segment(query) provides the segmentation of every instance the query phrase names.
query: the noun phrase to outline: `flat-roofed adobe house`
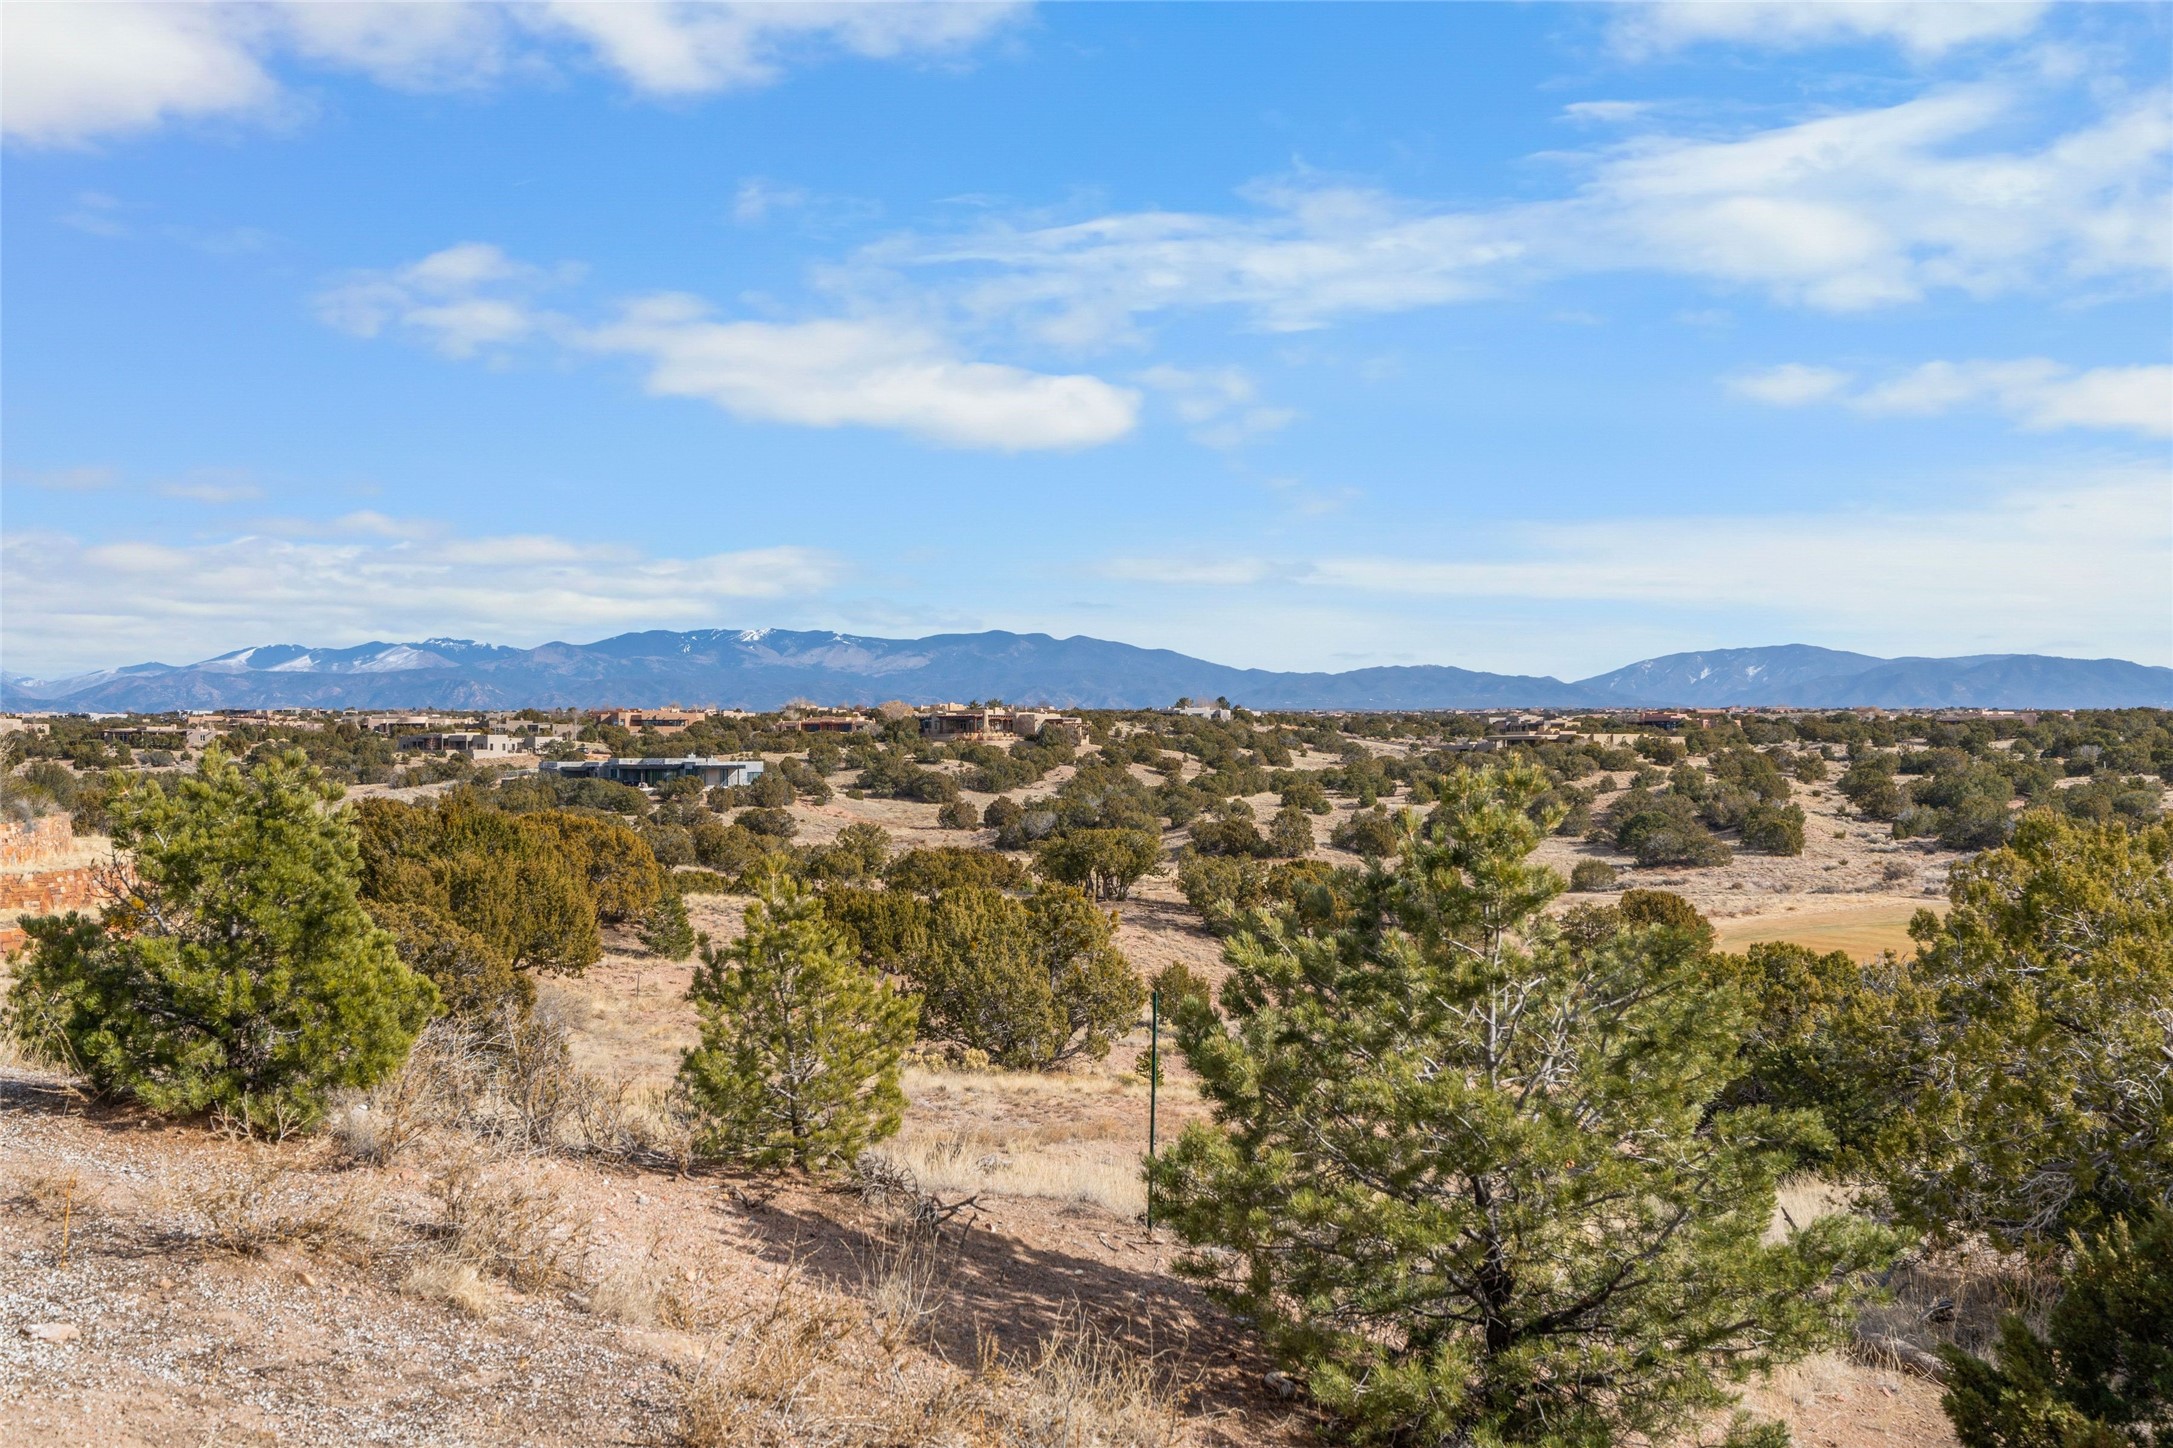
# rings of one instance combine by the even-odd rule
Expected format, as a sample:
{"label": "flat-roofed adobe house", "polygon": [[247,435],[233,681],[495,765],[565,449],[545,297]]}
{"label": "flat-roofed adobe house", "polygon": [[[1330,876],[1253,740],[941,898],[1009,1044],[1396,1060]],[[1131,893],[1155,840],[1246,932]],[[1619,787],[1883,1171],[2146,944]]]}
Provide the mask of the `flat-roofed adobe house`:
{"label": "flat-roofed adobe house", "polygon": [[863,716],[841,715],[815,715],[785,721],[787,728],[804,733],[850,734],[874,731],[877,725],[875,720]]}
{"label": "flat-roofed adobe house", "polygon": [[400,736],[396,741],[396,748],[402,752],[461,753],[479,757],[517,754],[524,752],[524,741],[510,735],[470,731],[449,731]]}
{"label": "flat-roofed adobe house", "polygon": [[749,784],[765,770],[763,761],[690,756],[675,758],[609,758],[600,760],[542,761],[539,772],[570,777],[592,777],[648,788],[678,778],[693,777],[710,786],[735,786]]}
{"label": "flat-roofed adobe house", "polygon": [[1020,738],[1039,738],[1045,730],[1058,734],[1077,744],[1086,736],[1083,719],[1042,710],[1021,710],[943,705],[919,712],[921,736],[933,742],[997,742]]}
{"label": "flat-roofed adobe house", "polygon": [[684,709],[674,706],[663,708],[597,710],[593,716],[602,723],[635,731],[649,730],[662,734],[677,734],[709,717],[709,711]]}

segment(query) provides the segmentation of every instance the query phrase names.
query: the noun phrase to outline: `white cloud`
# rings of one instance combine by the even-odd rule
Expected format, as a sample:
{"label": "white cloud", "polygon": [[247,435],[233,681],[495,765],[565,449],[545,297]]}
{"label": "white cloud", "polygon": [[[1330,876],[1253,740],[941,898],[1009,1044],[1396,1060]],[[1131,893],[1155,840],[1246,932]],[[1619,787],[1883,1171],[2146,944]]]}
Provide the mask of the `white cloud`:
{"label": "white cloud", "polygon": [[462,243],[432,254],[408,266],[387,271],[357,273],[315,298],[320,320],[359,337],[375,337],[394,325],[421,335],[443,354],[464,359],[482,350],[519,341],[555,323],[555,317],[532,307],[533,294],[551,284],[574,279],[579,269],[563,267],[553,271],[512,260],[498,247],[481,243]]}
{"label": "white cloud", "polygon": [[780,185],[759,177],[751,177],[742,180],[735,194],[732,217],[740,225],[757,225],[765,221],[775,212],[800,209],[808,202],[808,194],[804,188]]}
{"label": "white cloud", "polygon": [[1979,504],[1942,508],[1758,516],[1636,517],[1514,527],[1476,541],[1485,552],[1465,559],[1374,555],[1118,559],[1104,571],[1127,582],[1190,586],[1270,586],[1278,598],[1293,588],[1337,595],[1707,610],[1772,617],[1817,636],[1901,637],[1921,641],[1983,639],[1986,620],[1996,620],[2016,639],[2088,639],[2093,649],[2156,661],[2173,653],[2173,475],[2154,465],[2106,465],[2012,487]]}
{"label": "white cloud", "polygon": [[1773,405],[1792,407],[1829,399],[1846,387],[1851,380],[1849,374],[1828,368],[1795,364],[1784,364],[1772,368],[1724,379],[1730,391]]}
{"label": "white cloud", "polygon": [[1141,374],[1139,380],[1148,387],[1167,396],[1178,417],[1190,426],[1193,439],[1211,447],[1234,448],[1281,430],[1298,415],[1294,410],[1260,405],[1254,380],[1242,368],[1230,367],[1189,370],[1161,364]]}
{"label": "white cloud", "polygon": [[9,137],[32,144],[69,144],[95,135],[145,130],[175,118],[260,112],[273,106],[280,89],[251,52],[232,13],[199,5],[11,3],[0,14],[5,44],[0,47],[0,121]]}
{"label": "white cloud", "polygon": [[793,62],[835,52],[882,60],[957,57],[1003,28],[1020,12],[1017,4],[818,3],[672,4],[627,0],[588,4],[290,3],[264,6],[169,3],[57,3],[7,4],[4,55],[0,61],[0,128],[19,144],[68,145],[144,130],[181,118],[261,118],[292,102],[281,78],[298,64],[358,72],[391,87],[434,90],[478,86],[525,74],[547,75],[571,54],[600,62],[636,91],[649,96],[682,97],[774,83]]}
{"label": "white cloud", "polygon": [[1618,147],[1600,159],[1576,206],[1593,221],[1589,248],[1565,248],[1563,260],[1592,268],[1639,265],[1763,288],[1780,299],[1832,310],[1852,310],[1912,300],[1942,288],[1983,295],[2064,281],[2138,277],[2162,283],[2173,248],[2165,158],[2173,146],[2173,119],[2165,92],[2118,105],[2095,121],[2030,148],[2000,150],[1970,143],[2026,116],[2019,96],[1990,86],[1936,92],[1891,107],[1833,115],[1724,142],[1652,137]]}
{"label": "white cloud", "polygon": [[265,39],[318,64],[359,71],[381,84],[402,89],[435,91],[472,87],[497,79],[513,61],[509,32],[497,7],[468,3],[417,3],[413,0],[302,0],[276,9],[277,29]]}
{"label": "white cloud", "polygon": [[1880,0],[1853,4],[1846,0],[1674,0],[1670,3],[1625,6],[1615,19],[1612,36],[1618,49],[1631,56],[1644,56],[1705,42],[1790,48],[1867,41],[1890,41],[1918,58],[1934,57],[1961,46],[1990,41],[2019,39],[2034,30],[2047,6],[2042,3],[1985,3],[1979,0]]}
{"label": "white cloud", "polygon": [[2082,371],[2042,358],[2007,361],[1931,361],[1875,385],[1853,389],[1850,375],[1825,368],[1790,364],[1725,380],[1731,391],[1772,405],[1795,406],[1831,401],[1873,415],[1935,415],[1971,405],[1992,405],[2032,431],[2078,428],[2130,431],[2153,437],[2173,436],[2173,365],[2149,365],[2100,368]]}
{"label": "white cloud", "polygon": [[561,2],[533,11],[544,23],[581,37],[601,59],[637,89],[655,95],[699,94],[768,84],[779,78],[790,51],[811,46],[829,47],[867,58],[891,59],[914,55],[951,56],[975,46],[1014,18],[1020,7],[1012,4],[892,3],[697,4],[643,3],[639,0],[602,0],[602,4]]}
{"label": "white cloud", "polygon": [[2163,285],[2173,256],[2173,188],[2167,184],[2173,120],[2166,91],[2113,102],[2092,120],[2027,143],[2014,138],[2032,123],[2034,98],[1996,85],[1938,90],[1892,106],[1831,114],[1730,138],[1652,132],[1607,147],[1551,158],[1583,175],[1573,192],[1552,201],[1446,211],[1371,189],[1303,180],[1247,188],[1251,213],[1118,212],[1060,226],[995,224],[964,236],[883,243],[859,259],[865,285],[904,269],[946,276],[973,315],[1022,323],[1051,343],[1086,347],[1127,338],[1142,316],[1168,310],[1234,305],[1270,331],[1313,329],[1345,316],[1412,309],[1483,297],[1538,278],[1628,270],[1672,273],[1762,292],[1783,303],[1843,312],[1892,305],[1950,289],[1977,296],[2075,286]]}
{"label": "white cloud", "polygon": [[1571,120],[1609,124],[1624,123],[1642,118],[1656,108],[1655,103],[1647,101],[1599,101],[1572,102],[1563,108],[1564,117]]}
{"label": "white cloud", "polygon": [[685,558],[659,558],[625,545],[533,535],[458,537],[408,519],[349,519],[320,536],[282,536],[267,530],[189,545],[129,540],[89,543],[55,532],[11,530],[0,544],[0,574],[9,601],[0,646],[14,671],[72,670],[156,658],[181,661],[224,652],[238,639],[338,644],[385,637],[455,634],[530,642],[621,628],[715,625],[723,608],[751,601],[804,598],[828,590],[845,574],[841,562],[823,549],[784,545]]}
{"label": "white cloud", "polygon": [[894,429],[952,446],[1014,450],[1084,447],[1109,442],[1128,433],[1136,422],[1138,395],[1088,375],[1048,375],[1015,367],[960,359],[938,336],[910,323],[871,319],[828,319],[788,324],[714,321],[699,298],[665,295],[636,301],[614,322],[588,332],[585,344],[598,350],[638,355],[652,363],[647,386],[653,394],[700,398],[742,417],[820,427],[859,425]]}
{"label": "white cloud", "polygon": [[940,333],[918,322],[885,317],[824,318],[790,323],[717,320],[700,298],[670,293],[633,300],[610,321],[592,327],[535,305],[536,293],[577,276],[577,268],[547,269],[520,262],[487,243],[462,243],[401,268],[354,274],[317,297],[318,314],[328,325],[368,338],[398,328],[459,359],[535,340],[575,352],[629,355],[646,360],[651,394],[703,399],[741,418],[816,427],[868,426],[895,430],[949,446],[1017,451],[1087,447],[1124,437],[1136,424],[1140,396],[1088,374],[1056,375],[962,357]]}

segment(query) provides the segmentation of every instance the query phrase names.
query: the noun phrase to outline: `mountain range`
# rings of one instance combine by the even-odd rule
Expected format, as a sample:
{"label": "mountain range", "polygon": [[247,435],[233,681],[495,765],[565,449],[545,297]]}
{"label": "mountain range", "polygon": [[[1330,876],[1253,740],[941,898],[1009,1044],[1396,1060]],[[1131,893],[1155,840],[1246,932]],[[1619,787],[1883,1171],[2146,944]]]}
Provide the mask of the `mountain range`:
{"label": "mountain range", "polygon": [[761,629],[637,632],[585,644],[554,642],[527,650],[446,638],[330,649],[285,645],[252,647],[185,666],[152,663],[47,680],[0,673],[0,704],[11,709],[148,712],[227,707],[394,708],[542,708],[675,703],[773,709],[799,699],[841,704],[992,699],[1070,707],[1142,708],[1216,697],[1262,709],[1451,709],[1691,706],[2046,708],[2173,707],[2173,669],[2122,662],[2008,654],[1945,658],[1883,658],[1798,644],[1670,654],[1576,681],[1425,665],[1307,673],[1233,668],[1175,653],[1096,639],[994,631],[903,639]]}

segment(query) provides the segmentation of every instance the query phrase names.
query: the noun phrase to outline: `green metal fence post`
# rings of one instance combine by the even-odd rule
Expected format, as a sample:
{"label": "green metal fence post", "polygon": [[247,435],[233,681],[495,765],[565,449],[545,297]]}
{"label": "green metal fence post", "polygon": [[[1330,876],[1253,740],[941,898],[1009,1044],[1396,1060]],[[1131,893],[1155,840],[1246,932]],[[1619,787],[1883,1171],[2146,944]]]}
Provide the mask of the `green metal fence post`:
{"label": "green metal fence post", "polygon": [[[1150,1098],[1149,1140],[1147,1157],[1151,1169],[1156,1153],[1156,1127],[1158,1107],[1159,1063],[1159,990],[1150,992],[1151,1027],[1149,1068]],[[1146,1189],[1146,1228],[1151,1237],[1154,1224],[1154,1207],[1151,1174]]]}

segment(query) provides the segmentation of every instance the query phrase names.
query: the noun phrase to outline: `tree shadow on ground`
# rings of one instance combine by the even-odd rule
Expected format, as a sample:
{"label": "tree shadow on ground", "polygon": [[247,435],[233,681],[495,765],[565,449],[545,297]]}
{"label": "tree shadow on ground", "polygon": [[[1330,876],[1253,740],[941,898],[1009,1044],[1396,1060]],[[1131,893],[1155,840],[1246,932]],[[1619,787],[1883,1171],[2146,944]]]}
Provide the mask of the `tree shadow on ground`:
{"label": "tree shadow on ground", "polygon": [[[1194,1409],[1262,1427],[1289,1420],[1290,1410],[1270,1401],[1262,1378],[1276,1366],[1250,1328],[1213,1304],[1199,1290],[1152,1265],[1132,1267],[1050,1247],[1034,1246],[988,1226],[955,1221],[935,1231],[904,1226],[883,1212],[841,1199],[819,1204],[780,1197],[742,1200],[747,1224],[764,1259],[794,1266],[816,1285],[857,1295],[864,1293],[908,1252],[924,1252],[941,1305],[925,1326],[931,1345],[955,1364],[972,1365],[992,1351],[1003,1362],[1033,1361],[1047,1348],[1084,1331],[1151,1360]],[[1149,1264],[1168,1249],[1146,1245],[1136,1227],[1111,1221],[1101,1230],[1082,1220],[1107,1246],[1138,1251]]]}

